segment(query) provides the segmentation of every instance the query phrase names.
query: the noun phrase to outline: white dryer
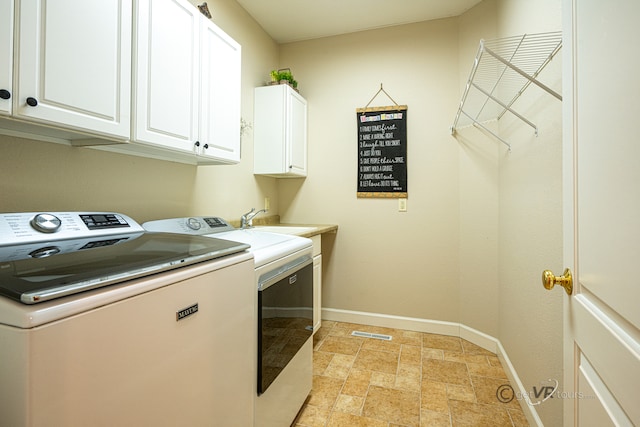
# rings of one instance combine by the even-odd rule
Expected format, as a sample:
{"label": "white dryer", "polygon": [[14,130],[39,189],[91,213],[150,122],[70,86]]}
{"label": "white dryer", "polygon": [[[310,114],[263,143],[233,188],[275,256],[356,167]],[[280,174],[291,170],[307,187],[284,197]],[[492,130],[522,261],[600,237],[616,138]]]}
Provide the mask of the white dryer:
{"label": "white dryer", "polygon": [[313,331],[313,269],[312,240],[301,237],[261,231],[251,228],[237,230],[220,217],[201,217],[177,218],[146,222],[142,225],[147,231],[182,233],[240,242],[250,245],[249,251],[253,254],[255,262],[255,292],[254,305],[257,316],[256,366],[257,374],[253,383],[255,388],[255,426],[266,427],[279,427],[291,425],[311,390],[312,383]]}

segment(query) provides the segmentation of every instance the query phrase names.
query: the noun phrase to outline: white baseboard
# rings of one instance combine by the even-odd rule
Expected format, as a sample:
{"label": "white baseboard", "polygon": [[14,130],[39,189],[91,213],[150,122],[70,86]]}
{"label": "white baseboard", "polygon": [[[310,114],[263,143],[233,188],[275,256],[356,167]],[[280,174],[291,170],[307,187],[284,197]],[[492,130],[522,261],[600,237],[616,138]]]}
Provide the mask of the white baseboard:
{"label": "white baseboard", "polygon": [[[459,323],[407,317],[375,313],[326,308],[322,308],[322,320],[334,321],[393,328],[428,333],[460,337],[496,354],[503,366],[515,393],[526,398],[528,394],[518,376],[504,348],[498,339],[467,326]],[[519,399],[520,405],[530,425],[544,427],[542,422],[533,406],[523,399]]]}

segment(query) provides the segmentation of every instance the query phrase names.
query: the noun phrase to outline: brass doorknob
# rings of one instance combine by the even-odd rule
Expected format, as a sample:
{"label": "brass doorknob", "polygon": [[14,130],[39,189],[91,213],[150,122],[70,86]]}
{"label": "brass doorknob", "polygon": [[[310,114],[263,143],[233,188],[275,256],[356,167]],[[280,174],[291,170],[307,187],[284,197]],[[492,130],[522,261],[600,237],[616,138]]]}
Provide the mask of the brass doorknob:
{"label": "brass doorknob", "polygon": [[543,271],[542,275],[542,279],[543,285],[547,290],[551,290],[557,284],[563,287],[568,295],[572,295],[573,285],[572,275],[569,268],[566,268],[562,276],[558,277],[554,275],[552,271],[548,270]]}

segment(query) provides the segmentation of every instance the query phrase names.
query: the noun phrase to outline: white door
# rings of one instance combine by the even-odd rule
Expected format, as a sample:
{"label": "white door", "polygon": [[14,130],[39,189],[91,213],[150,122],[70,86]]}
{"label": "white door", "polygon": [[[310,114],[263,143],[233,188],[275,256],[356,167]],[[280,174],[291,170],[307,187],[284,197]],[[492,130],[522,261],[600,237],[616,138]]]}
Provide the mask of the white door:
{"label": "white door", "polygon": [[199,95],[199,11],[186,0],[165,0],[161,1],[141,0],[137,2],[136,19],[137,24],[134,56],[135,96],[136,114],[133,139],[138,142],[144,142],[195,153],[195,145],[198,135],[197,122]]}
{"label": "white door", "polygon": [[13,51],[13,23],[14,17],[13,10],[14,4],[13,0],[0,2],[0,115],[7,115],[11,114],[11,107],[12,101],[11,97],[13,92],[12,85]]}
{"label": "white door", "polygon": [[238,163],[240,159],[240,124],[241,72],[241,46],[209,20],[203,18],[201,34],[201,73],[200,135],[201,153],[204,159],[199,159],[199,163]]}
{"label": "white door", "polygon": [[564,426],[623,426],[640,425],[640,408],[638,396],[640,385],[640,282],[635,268],[640,260],[640,153],[638,120],[640,116],[640,80],[638,76],[640,60],[633,46],[640,36],[637,18],[640,14],[640,3],[636,0],[614,0],[607,2],[580,0],[564,0],[564,97],[564,241],[565,263],[573,272],[574,294],[565,298],[564,327],[565,342],[564,357],[564,389],[560,397],[564,399]]}
{"label": "white door", "polygon": [[131,39],[131,0],[89,2],[85,0],[70,0],[50,2],[43,0],[19,1],[19,17],[17,35],[19,48],[16,85],[13,115],[23,118],[117,137],[124,140],[130,137]]}

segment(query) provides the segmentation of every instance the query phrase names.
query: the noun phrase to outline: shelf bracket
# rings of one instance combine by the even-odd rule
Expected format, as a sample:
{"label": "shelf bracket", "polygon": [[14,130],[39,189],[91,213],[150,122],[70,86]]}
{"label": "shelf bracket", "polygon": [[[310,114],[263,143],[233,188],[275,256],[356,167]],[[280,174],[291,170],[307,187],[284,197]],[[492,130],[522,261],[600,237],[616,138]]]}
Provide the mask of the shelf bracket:
{"label": "shelf bracket", "polygon": [[[460,112],[471,120],[473,125],[482,129],[486,132],[488,133],[508,147],[508,150],[511,151],[511,145],[506,141],[495,133],[482,124],[483,123],[478,122],[465,112],[463,111],[465,110],[460,110]],[[455,129],[452,128],[452,133],[455,134]]]}

